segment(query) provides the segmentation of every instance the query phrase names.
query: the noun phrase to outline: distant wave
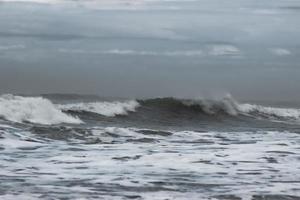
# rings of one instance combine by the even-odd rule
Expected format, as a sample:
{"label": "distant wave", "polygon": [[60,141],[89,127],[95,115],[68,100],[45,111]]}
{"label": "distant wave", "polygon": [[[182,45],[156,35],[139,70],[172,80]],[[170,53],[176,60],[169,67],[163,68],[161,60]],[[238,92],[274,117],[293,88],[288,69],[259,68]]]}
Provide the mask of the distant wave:
{"label": "distant wave", "polygon": [[[235,117],[244,116],[258,119],[277,120],[289,120],[300,121],[300,109],[292,108],[280,108],[251,104],[244,104],[238,103],[235,99],[228,95],[223,98],[218,100],[202,99],[195,100],[170,98],[162,98],[139,100],[115,101],[105,101],[81,102],[75,103],[55,104],[43,97],[28,97],[9,95],[2,95],[0,98],[0,118],[10,121],[19,123],[26,122],[38,124],[48,125],[64,123],[77,124],[84,122],[77,116],[83,117],[92,113],[108,117],[115,117],[119,115],[129,115],[133,112],[137,112],[139,116],[143,116],[144,119],[156,117],[169,116],[173,116],[172,113],[176,113],[176,117],[180,117],[182,113],[182,117],[187,116],[191,117],[198,113],[205,117],[206,116],[214,117],[215,116],[228,116]],[[169,113],[168,116],[164,114]]]}
{"label": "distant wave", "polygon": [[101,53],[106,54],[111,54],[128,55],[140,55],[157,56],[198,56],[203,55],[203,54],[202,50],[194,50],[170,51],[155,52],[153,51],[141,51],[127,50],[123,50],[115,49],[113,50],[104,51]]}
{"label": "distant wave", "polygon": [[140,50],[142,51],[127,49],[118,49],[102,50],[104,51],[98,50],[93,50],[73,49],[59,49],[59,52],[65,53],[82,54],[98,54],[117,55],[126,55],[145,56],[171,56],[169,57],[176,56],[199,56],[203,55],[203,51],[201,50],[187,50],[169,51],[160,51],[162,52],[156,51],[152,51]]}
{"label": "distant wave", "polygon": [[13,50],[25,49],[26,48],[25,45],[18,44],[14,44],[12,45],[0,45],[0,51],[4,51]]}
{"label": "distant wave", "polygon": [[98,49],[93,50],[89,49],[71,49],[61,48],[57,50],[62,53],[75,54],[88,54],[92,55],[93,54],[98,55],[96,54],[113,55],[118,55],[141,56],[170,56],[168,57],[177,56],[185,56],[189,57],[204,56],[226,56],[233,57],[240,56],[241,54],[241,50],[237,47],[233,45],[225,44],[215,44],[211,45],[203,45],[202,48],[196,49],[175,50],[155,51],[147,50],[125,49],[118,49],[96,50]]}
{"label": "distant wave", "polygon": [[271,51],[271,53],[278,56],[287,56],[291,54],[291,51],[287,49],[281,48],[273,48],[269,50]]}
{"label": "distant wave", "polygon": [[117,102],[119,101],[109,102],[99,102],[79,103],[60,105],[58,106],[61,110],[66,111],[90,112],[110,117],[113,117],[117,115],[125,115],[129,113],[127,112],[134,112],[137,107],[139,107],[139,103],[138,102],[134,100],[129,100],[131,101]]}
{"label": "distant wave", "polygon": [[29,3],[27,2],[32,3],[37,3],[50,4],[59,3],[59,0],[0,0],[0,2],[20,2]]}
{"label": "distant wave", "polygon": [[47,125],[63,123],[71,123],[78,124],[83,122],[79,118],[71,116],[63,112],[54,105],[50,100],[40,97],[26,97],[10,95],[2,95],[0,98],[0,117],[13,122],[27,122]]}
{"label": "distant wave", "polygon": [[211,47],[210,46],[209,55],[218,56],[236,56],[240,55],[241,51],[235,46],[231,45],[213,45]]}
{"label": "distant wave", "polygon": [[[161,2],[165,1],[172,2],[181,1],[179,0],[0,0],[0,3],[4,2],[5,3],[28,3],[32,4],[53,5],[72,5],[79,6],[83,8],[94,10],[115,10],[113,11],[120,10],[132,11],[141,10],[180,10],[181,8],[182,7],[171,5],[161,5]],[[198,1],[196,0],[187,0],[191,2],[194,1]],[[153,3],[158,4],[158,5],[153,6]]]}

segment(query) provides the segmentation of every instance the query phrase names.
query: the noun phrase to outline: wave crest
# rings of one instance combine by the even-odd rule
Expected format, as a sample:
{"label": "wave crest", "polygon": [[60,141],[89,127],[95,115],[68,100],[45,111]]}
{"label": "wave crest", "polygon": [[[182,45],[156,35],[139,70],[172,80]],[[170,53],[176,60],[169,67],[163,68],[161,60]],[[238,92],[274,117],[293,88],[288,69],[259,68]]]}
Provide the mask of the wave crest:
{"label": "wave crest", "polygon": [[50,100],[40,97],[26,97],[10,95],[2,95],[0,98],[0,117],[10,121],[19,123],[24,122],[28,122],[47,125],[63,123],[71,123],[78,124],[83,122],[75,117],[68,115],[64,113],[55,106]]}
{"label": "wave crest", "polygon": [[193,99],[194,100],[187,99],[165,98],[160,98],[144,100],[141,101],[141,104],[145,106],[155,107],[162,110],[175,111],[182,111],[184,110],[192,112],[200,112],[204,114],[213,115],[221,114],[221,113],[230,115],[235,116],[239,114],[238,107],[238,103],[229,95],[220,100],[200,99],[199,100]]}
{"label": "wave crest", "polygon": [[259,105],[247,104],[240,104],[238,107],[238,108],[240,112],[249,114],[258,115],[262,117],[272,117],[288,119],[299,120],[300,118],[300,109],[286,108],[278,108],[263,106]]}
{"label": "wave crest", "polygon": [[194,112],[200,112],[207,115],[218,115],[223,114],[233,116],[250,116],[256,118],[276,119],[287,120],[300,120],[300,109],[292,108],[283,108],[271,107],[253,104],[243,103],[239,103],[230,95],[228,95],[223,98],[218,100],[201,99],[199,100],[189,100],[170,98],[160,98],[154,99],[144,100],[142,105],[149,106],[158,107],[159,109],[163,109],[171,111],[177,111],[184,110]]}
{"label": "wave crest", "polygon": [[90,112],[102,115],[109,117],[113,117],[117,115],[127,115],[129,111],[130,112],[134,112],[137,107],[139,107],[139,103],[138,102],[134,100],[129,100],[131,101],[120,102],[116,101],[112,102],[97,102],[79,103],[60,105],[58,107],[64,111],[69,111],[86,112]]}

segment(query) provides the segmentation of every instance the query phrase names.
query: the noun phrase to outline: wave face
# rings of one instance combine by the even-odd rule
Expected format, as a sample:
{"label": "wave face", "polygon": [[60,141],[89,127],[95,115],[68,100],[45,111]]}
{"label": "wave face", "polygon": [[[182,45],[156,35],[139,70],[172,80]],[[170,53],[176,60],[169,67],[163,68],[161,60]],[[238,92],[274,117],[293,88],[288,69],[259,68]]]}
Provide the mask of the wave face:
{"label": "wave face", "polygon": [[130,112],[134,112],[139,105],[138,101],[133,100],[129,101],[121,102],[116,101],[112,102],[98,102],[80,103],[68,104],[57,106],[64,111],[89,112],[94,113],[102,115],[109,117],[113,117],[117,115],[127,115],[129,111]]}
{"label": "wave face", "polygon": [[183,100],[172,98],[163,98],[153,99],[141,101],[141,106],[145,105],[157,107],[161,109],[166,109],[174,111],[181,111],[183,110],[195,113],[196,112],[211,116],[223,115],[235,116],[233,117],[245,116],[257,118],[271,119],[290,120],[300,120],[300,109],[292,108],[283,108],[271,107],[253,104],[244,103],[239,103],[233,98],[229,95],[221,99],[217,100],[202,99],[200,100]]}
{"label": "wave face", "polygon": [[40,97],[26,97],[10,95],[2,95],[0,98],[0,117],[13,122],[28,122],[47,125],[63,123],[71,123],[78,124],[83,122],[79,118],[73,117],[63,112],[54,105],[50,100]]}

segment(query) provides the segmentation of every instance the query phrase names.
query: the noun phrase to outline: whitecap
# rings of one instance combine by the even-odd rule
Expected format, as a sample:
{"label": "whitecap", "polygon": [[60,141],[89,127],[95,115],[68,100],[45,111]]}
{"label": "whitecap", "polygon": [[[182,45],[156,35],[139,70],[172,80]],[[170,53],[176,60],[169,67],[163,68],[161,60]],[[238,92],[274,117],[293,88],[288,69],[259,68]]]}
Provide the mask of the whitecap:
{"label": "whitecap", "polygon": [[297,120],[300,119],[300,111],[299,109],[289,108],[282,108],[270,107],[252,104],[239,104],[238,106],[238,110],[243,113],[249,113],[247,114],[256,113],[267,116],[272,117],[282,118],[291,119]]}
{"label": "whitecap", "polygon": [[130,112],[134,112],[139,105],[138,101],[133,100],[129,100],[131,101],[118,102],[120,101],[106,102],[98,102],[78,103],[61,105],[57,106],[61,109],[67,111],[81,111],[90,112],[110,117],[113,117],[117,115],[127,115],[129,111]]}
{"label": "whitecap", "polygon": [[10,95],[2,95],[0,98],[0,117],[13,122],[28,122],[47,125],[63,123],[68,123],[77,124],[83,122],[79,118],[68,115],[64,113],[55,106],[50,100],[40,97],[26,97]]}

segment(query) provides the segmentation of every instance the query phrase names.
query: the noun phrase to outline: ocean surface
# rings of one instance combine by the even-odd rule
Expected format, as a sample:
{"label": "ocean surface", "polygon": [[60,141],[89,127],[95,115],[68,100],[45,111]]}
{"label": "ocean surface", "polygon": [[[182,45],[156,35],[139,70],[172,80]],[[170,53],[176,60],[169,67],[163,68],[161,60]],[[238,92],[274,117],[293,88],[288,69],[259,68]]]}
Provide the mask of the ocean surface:
{"label": "ocean surface", "polygon": [[0,199],[112,199],[169,199],[264,200],[300,200],[300,110],[297,104],[287,103],[265,102],[261,105],[251,102],[238,102],[230,95],[217,99],[187,99],[165,98],[143,99],[125,99],[103,98],[96,96],[66,95],[60,94],[29,96],[7,94],[0,97]]}

